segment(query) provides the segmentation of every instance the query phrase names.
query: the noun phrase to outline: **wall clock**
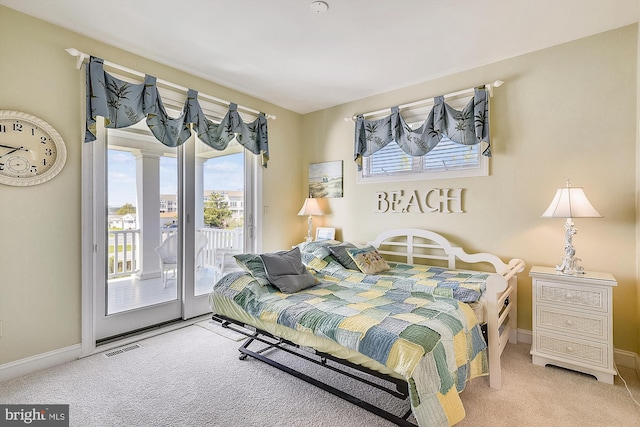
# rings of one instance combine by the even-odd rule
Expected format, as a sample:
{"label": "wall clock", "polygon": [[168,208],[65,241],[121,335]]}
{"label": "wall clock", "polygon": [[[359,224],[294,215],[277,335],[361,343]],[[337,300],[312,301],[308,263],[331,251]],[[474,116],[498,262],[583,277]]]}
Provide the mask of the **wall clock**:
{"label": "wall clock", "polygon": [[32,115],[18,111],[0,110],[0,183],[15,186],[29,186],[43,183],[55,177],[62,169],[66,161],[66,147],[62,138],[54,128],[44,121]]}

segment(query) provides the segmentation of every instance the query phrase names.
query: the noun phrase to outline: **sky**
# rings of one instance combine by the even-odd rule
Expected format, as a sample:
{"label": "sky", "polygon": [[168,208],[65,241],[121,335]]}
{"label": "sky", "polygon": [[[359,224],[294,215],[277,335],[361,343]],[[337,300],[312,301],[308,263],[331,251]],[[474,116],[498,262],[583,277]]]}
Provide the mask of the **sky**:
{"label": "sky", "polygon": [[309,165],[309,181],[321,182],[324,176],[329,177],[341,177],[343,174],[343,165],[342,161],[332,161],[334,162],[313,163]]}
{"label": "sky", "polygon": [[[131,153],[123,151],[108,150],[108,206],[121,206],[127,203],[136,205],[136,170],[135,159]],[[244,152],[207,160],[204,166],[204,190],[244,190],[244,169],[243,164]],[[177,194],[177,158],[160,157],[160,194]]]}

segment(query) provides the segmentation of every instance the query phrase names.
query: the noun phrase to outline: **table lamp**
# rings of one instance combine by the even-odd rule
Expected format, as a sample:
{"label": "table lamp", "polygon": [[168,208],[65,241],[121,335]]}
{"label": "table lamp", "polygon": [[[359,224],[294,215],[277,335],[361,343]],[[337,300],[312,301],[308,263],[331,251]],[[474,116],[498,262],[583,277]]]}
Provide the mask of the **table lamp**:
{"label": "table lamp", "polygon": [[325,214],[321,209],[318,204],[317,199],[307,197],[301,209],[298,213],[299,217],[300,216],[308,215],[308,233],[305,239],[306,242],[311,242],[313,239],[311,234],[312,232],[312,216],[321,216]]}
{"label": "table lamp", "polygon": [[566,274],[577,274],[584,273],[584,269],[577,264],[581,260],[575,256],[575,249],[573,248],[572,239],[577,231],[571,218],[594,217],[602,217],[602,215],[592,206],[581,187],[571,187],[570,181],[568,180],[565,188],[558,189],[550,205],[541,216],[553,218],[566,218],[565,227],[565,237],[564,256],[561,264],[556,266],[556,270]]}

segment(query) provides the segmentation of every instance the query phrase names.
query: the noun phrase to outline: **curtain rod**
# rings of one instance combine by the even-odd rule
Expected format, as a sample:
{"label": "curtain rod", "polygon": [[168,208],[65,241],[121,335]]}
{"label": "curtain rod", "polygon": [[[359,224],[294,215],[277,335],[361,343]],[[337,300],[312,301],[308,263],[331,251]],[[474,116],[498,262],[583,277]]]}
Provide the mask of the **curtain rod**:
{"label": "curtain rod", "polygon": [[[428,102],[432,102],[433,98],[429,98],[397,106],[400,110],[417,106],[423,104],[427,104]],[[483,86],[488,90],[490,97],[494,96],[493,95],[493,87],[499,87],[505,82],[501,80],[497,80],[492,83],[488,83]],[[475,88],[467,89],[455,92],[444,95],[445,98],[452,97],[469,94],[473,93]],[[381,110],[359,114],[365,116],[369,116],[381,114],[389,111],[389,107]],[[355,121],[358,115],[354,115],[343,119],[346,121]]]}
{"label": "curtain rod", "polygon": [[[72,56],[77,57],[76,69],[80,69],[85,59],[89,59],[91,55],[81,52],[74,48],[68,48],[64,50]],[[145,74],[135,70],[107,61],[103,61],[104,65],[115,69],[144,78]],[[220,105],[228,106],[231,102],[205,94],[198,93],[198,97],[211,101]],[[161,79],[156,79],[156,81],[164,85],[186,93],[190,89]],[[238,105],[238,109],[242,109],[246,112],[257,115],[261,113],[260,111]],[[267,119],[276,120],[276,115],[265,113],[264,114]]]}

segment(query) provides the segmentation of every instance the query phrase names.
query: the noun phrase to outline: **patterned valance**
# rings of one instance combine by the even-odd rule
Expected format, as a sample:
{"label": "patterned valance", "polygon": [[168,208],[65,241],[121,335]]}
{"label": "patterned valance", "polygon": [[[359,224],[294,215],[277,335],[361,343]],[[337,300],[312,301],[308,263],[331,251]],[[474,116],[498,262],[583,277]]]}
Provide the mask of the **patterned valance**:
{"label": "patterned valance", "polygon": [[483,88],[474,89],[474,96],[463,109],[459,111],[446,104],[443,96],[434,97],[434,105],[424,123],[418,129],[412,129],[405,121],[401,115],[398,107],[393,107],[389,116],[376,120],[365,120],[363,115],[358,115],[356,119],[354,153],[354,159],[360,171],[362,167],[362,157],[370,156],[394,140],[404,152],[412,156],[423,156],[432,150],[444,136],[456,143],[467,145],[474,145],[483,141],[488,144],[482,154],[491,158],[489,139],[489,121],[487,91]]}
{"label": "patterned valance", "polygon": [[181,114],[175,118],[170,117],[165,109],[156,84],[156,77],[145,75],[144,82],[139,84],[126,82],[115,77],[104,71],[103,59],[92,57],[86,67],[86,122],[85,143],[96,140],[96,117],[104,116],[106,128],[122,128],[131,126],[145,118],[149,129],[160,142],[169,147],[176,147],[187,141],[193,128],[201,141],[216,150],[224,150],[234,137],[244,148],[257,155],[262,155],[262,164],[266,167],[269,155],[268,144],[267,120],[264,114],[260,113],[255,121],[246,124],[239,115],[236,104],[231,103],[228,111],[220,123],[215,123],[206,118],[197,98],[197,91],[189,89]]}

